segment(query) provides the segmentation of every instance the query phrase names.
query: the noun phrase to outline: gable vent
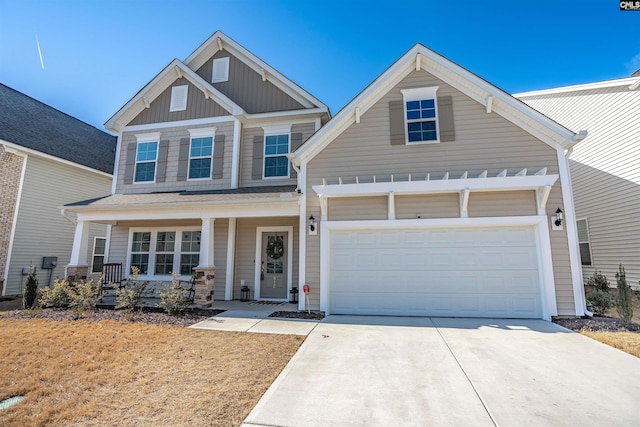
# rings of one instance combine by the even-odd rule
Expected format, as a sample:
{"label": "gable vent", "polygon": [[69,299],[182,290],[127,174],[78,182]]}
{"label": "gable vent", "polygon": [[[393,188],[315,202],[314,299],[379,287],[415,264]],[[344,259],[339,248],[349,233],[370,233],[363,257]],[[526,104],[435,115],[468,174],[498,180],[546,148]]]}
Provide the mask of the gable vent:
{"label": "gable vent", "polygon": [[184,111],[187,107],[188,85],[184,85],[182,86],[176,86],[172,87],[170,107],[170,112],[180,111]]}
{"label": "gable vent", "polygon": [[229,57],[225,57],[223,58],[218,58],[213,60],[212,73],[212,83],[223,82],[228,81],[229,75]]}

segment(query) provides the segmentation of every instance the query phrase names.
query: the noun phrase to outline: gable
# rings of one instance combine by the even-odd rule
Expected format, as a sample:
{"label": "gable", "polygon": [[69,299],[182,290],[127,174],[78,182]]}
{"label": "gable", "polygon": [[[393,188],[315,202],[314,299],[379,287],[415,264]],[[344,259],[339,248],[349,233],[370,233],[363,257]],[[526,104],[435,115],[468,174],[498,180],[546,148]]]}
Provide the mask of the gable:
{"label": "gable", "polygon": [[[304,109],[305,107],[268,80],[264,81],[261,75],[248,66],[227,50],[220,50],[195,71],[199,76],[236,103],[249,114]],[[212,69],[213,59],[229,57],[229,79],[224,82],[212,83]]]}
{"label": "gable", "polygon": [[[146,108],[133,119],[128,125],[136,125],[165,122],[223,116],[228,116],[229,112],[210,98],[206,99],[203,92],[184,77],[177,79],[168,87],[155,99],[151,102],[149,108]],[[180,111],[170,111],[172,87],[187,85],[188,89],[187,106],[186,110]]]}

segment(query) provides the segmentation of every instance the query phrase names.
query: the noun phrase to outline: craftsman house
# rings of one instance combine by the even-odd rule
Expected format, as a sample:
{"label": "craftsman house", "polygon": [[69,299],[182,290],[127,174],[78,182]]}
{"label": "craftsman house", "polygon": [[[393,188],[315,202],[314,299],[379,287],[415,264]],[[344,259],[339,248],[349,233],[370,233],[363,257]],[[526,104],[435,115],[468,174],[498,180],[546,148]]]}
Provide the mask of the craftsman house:
{"label": "craftsman house", "polygon": [[[582,138],[420,44],[412,48],[330,121],[328,107],[222,33],[217,32],[184,61],[174,60],[105,124],[119,136],[112,196],[66,206],[78,215],[75,248],[69,270],[82,273],[88,263],[85,257],[89,225],[95,222],[112,225],[107,244],[107,260],[140,269],[143,279],[169,281],[171,272],[179,272],[185,278],[197,273],[196,303],[240,298],[243,287],[252,299],[286,301],[291,290],[308,284],[310,308],[336,314],[365,314],[550,318],[556,315],[583,315],[584,300],[566,151]],[[299,298],[299,308],[306,308],[306,298]]]}

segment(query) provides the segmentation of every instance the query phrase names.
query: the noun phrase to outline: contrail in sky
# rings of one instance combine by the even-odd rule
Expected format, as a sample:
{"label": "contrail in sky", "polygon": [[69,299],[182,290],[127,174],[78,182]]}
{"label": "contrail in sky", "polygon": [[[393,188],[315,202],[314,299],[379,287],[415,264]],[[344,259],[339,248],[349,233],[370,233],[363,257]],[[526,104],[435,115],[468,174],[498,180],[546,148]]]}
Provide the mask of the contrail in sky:
{"label": "contrail in sky", "polygon": [[36,32],[36,39],[39,56],[42,69],[43,69],[44,71],[45,67],[41,50],[37,34]]}

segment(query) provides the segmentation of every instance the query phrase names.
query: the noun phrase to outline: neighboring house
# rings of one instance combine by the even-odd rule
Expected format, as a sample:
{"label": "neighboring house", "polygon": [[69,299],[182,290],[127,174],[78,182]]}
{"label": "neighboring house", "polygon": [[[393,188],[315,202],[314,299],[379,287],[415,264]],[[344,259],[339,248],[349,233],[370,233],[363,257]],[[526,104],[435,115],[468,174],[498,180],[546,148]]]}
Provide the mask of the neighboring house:
{"label": "neighboring house", "polygon": [[[33,264],[37,271],[40,286],[48,285],[53,278],[66,276],[64,269],[70,260],[75,228],[72,216],[65,218],[59,214],[61,206],[83,197],[99,197],[110,193],[116,138],[0,83],[0,286],[3,295],[21,294],[26,270]],[[95,223],[89,231],[90,242],[86,256],[93,261],[89,268],[102,271],[100,248],[106,239],[107,226]]]}
{"label": "neighboring house", "polygon": [[[187,278],[194,268],[197,278],[196,302],[209,304],[212,299],[238,299],[246,285],[252,299],[286,301],[292,288],[309,285],[309,308],[336,314],[364,314],[549,318],[556,315],[584,315],[584,299],[566,151],[582,138],[467,71],[421,45],[413,47],[327,124],[328,108],[219,31],[184,61],[174,60],[107,123],[107,128],[118,133],[119,145],[113,195],[100,200],[80,202],[66,207],[78,214],[75,248],[86,246],[88,224],[96,222],[112,224],[107,260],[141,269],[143,279],[169,281],[172,270]],[[86,259],[78,256],[69,267],[77,271],[86,268]],[[565,212],[559,226],[554,225],[557,208]],[[307,308],[307,298],[299,298],[299,309]]]}
{"label": "neighboring house", "polygon": [[636,288],[640,287],[640,72],[629,78],[524,93],[513,95],[529,105],[570,129],[587,129],[590,135],[584,142],[576,146],[570,156],[570,162],[583,274],[585,281],[597,270],[603,272],[615,286],[615,275],[620,263],[625,266],[627,282]]}

